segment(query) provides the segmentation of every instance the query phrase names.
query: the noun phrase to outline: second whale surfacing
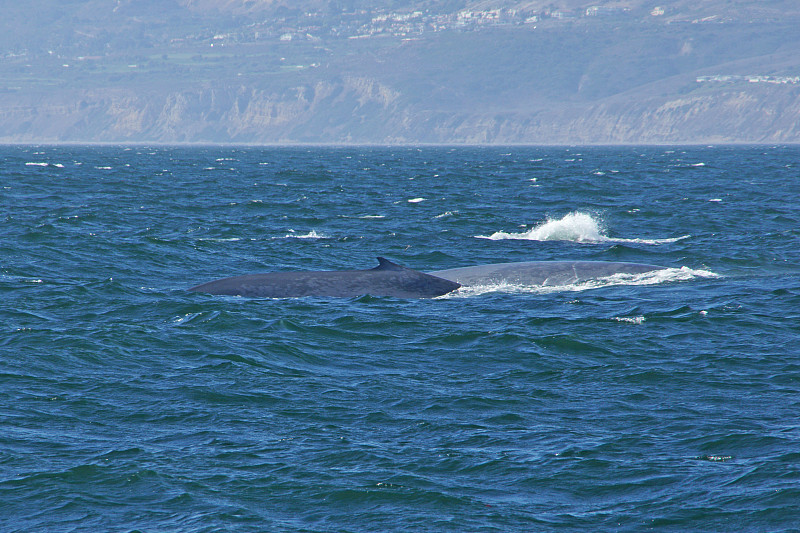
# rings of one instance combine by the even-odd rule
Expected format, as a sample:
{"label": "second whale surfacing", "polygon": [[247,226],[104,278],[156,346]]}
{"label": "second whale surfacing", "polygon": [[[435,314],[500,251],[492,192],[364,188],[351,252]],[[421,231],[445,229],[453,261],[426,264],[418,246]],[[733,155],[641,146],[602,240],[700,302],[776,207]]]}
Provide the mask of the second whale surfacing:
{"label": "second whale surfacing", "polygon": [[194,292],[202,292],[219,295],[271,298],[323,297],[354,297],[366,295],[381,297],[416,298],[430,298],[444,295],[459,288],[458,283],[421,272],[398,265],[382,257],[378,257],[379,266],[366,270],[276,272],[244,275],[212,281],[189,289]]}

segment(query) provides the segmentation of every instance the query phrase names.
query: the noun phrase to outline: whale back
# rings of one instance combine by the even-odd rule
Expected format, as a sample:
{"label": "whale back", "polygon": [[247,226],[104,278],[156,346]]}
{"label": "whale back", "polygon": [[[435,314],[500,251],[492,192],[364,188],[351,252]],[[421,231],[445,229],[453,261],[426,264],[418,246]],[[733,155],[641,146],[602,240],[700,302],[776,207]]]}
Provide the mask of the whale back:
{"label": "whale back", "polygon": [[665,267],[636,263],[595,261],[538,261],[530,262],[501,263],[459,268],[431,272],[429,274],[468,286],[481,286],[499,284],[510,284],[524,286],[562,286],[579,283],[589,280],[603,278],[618,274],[639,274],[662,269]]}
{"label": "whale back", "polygon": [[275,272],[237,276],[213,281],[190,288],[189,291],[222,295],[269,298],[323,297],[355,297],[365,295],[384,297],[413,298],[430,298],[446,294],[460,288],[459,283],[407,268],[379,256],[379,266],[365,270]]}

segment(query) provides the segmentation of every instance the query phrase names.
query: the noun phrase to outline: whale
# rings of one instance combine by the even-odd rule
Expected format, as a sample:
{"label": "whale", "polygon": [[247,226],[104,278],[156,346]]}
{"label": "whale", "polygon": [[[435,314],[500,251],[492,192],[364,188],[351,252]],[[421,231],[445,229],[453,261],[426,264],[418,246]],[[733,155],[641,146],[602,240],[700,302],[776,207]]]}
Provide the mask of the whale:
{"label": "whale", "polygon": [[638,263],[595,261],[535,261],[531,262],[514,262],[489,264],[428,272],[431,275],[451,281],[466,287],[500,285],[510,285],[531,287],[536,286],[552,287],[570,285],[620,274],[635,275],[665,269],[665,267]]}
{"label": "whale", "polygon": [[208,282],[188,289],[189,291],[221,295],[261,298],[336,297],[354,297],[367,295],[379,297],[416,298],[432,298],[452,292],[460,287],[459,283],[407,268],[392,262],[383,257],[378,257],[379,266],[365,270],[273,272],[236,276]]}
{"label": "whale", "polygon": [[425,272],[417,271],[392,262],[383,257],[378,257],[379,266],[367,270],[273,272],[242,275],[215,280],[192,287],[188,291],[222,295],[261,298],[336,297],[355,297],[369,295],[378,297],[417,298],[433,298],[453,292],[461,287],[498,286],[549,287],[566,286],[622,274],[633,275],[662,270],[667,267],[638,263],[595,261],[543,261],[496,263]]}

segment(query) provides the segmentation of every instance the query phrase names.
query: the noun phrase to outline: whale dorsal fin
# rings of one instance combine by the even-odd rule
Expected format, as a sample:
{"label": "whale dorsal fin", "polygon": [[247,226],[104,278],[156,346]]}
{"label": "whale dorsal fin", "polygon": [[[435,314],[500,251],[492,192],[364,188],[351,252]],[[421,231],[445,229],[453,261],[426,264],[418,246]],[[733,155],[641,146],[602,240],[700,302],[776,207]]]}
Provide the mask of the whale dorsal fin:
{"label": "whale dorsal fin", "polygon": [[405,270],[405,268],[400,265],[394,263],[383,257],[376,257],[379,262],[379,266],[376,267],[372,270],[379,270],[383,271],[388,270]]}

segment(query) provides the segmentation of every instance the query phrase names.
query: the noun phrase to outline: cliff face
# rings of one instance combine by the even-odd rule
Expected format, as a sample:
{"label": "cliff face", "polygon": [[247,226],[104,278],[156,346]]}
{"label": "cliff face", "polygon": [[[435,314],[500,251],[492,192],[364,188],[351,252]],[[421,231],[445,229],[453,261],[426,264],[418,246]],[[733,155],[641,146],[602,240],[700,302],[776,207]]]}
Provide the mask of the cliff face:
{"label": "cliff face", "polygon": [[800,86],[782,87],[753,87],[723,88],[715,92],[628,102],[601,103],[577,113],[571,112],[556,118],[560,126],[558,138],[563,142],[606,143],[664,143],[697,142],[701,143],[746,142],[792,143],[800,141]]}
{"label": "cliff face", "polygon": [[678,96],[625,101],[610,101],[526,112],[473,110],[457,112],[428,111],[406,102],[403,94],[373,79],[347,78],[334,82],[321,82],[308,86],[299,86],[280,94],[250,87],[200,87],[159,94],[144,94],[122,89],[79,91],[61,95],[57,101],[31,96],[22,104],[0,106],[1,142],[50,141],[118,142],[377,143],[609,143],[754,142],[786,143],[800,141],[800,85],[747,84]]}

